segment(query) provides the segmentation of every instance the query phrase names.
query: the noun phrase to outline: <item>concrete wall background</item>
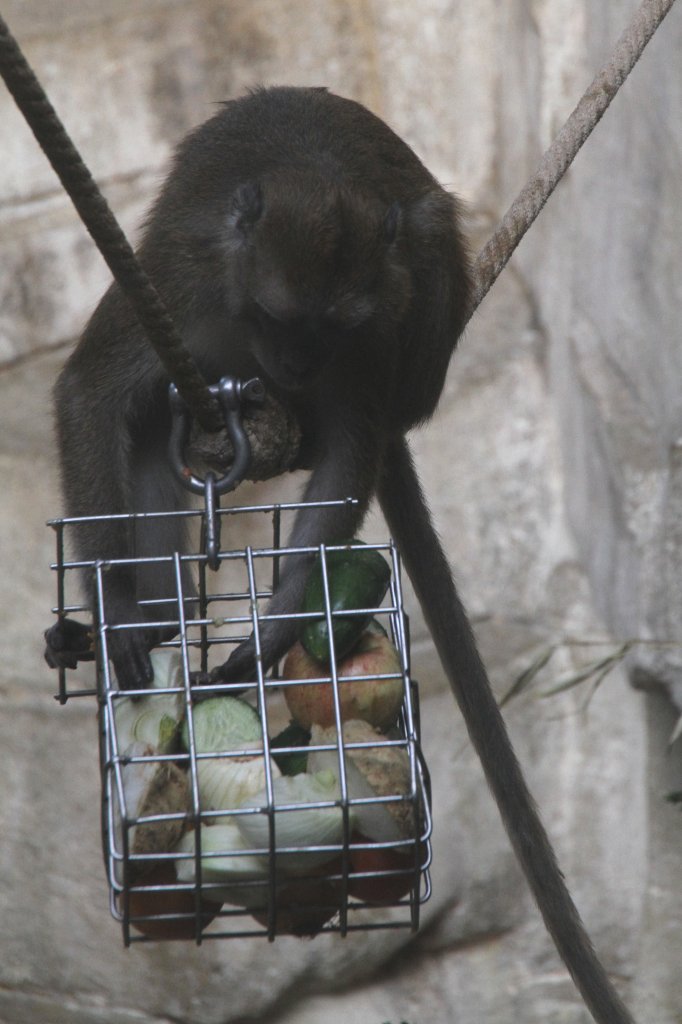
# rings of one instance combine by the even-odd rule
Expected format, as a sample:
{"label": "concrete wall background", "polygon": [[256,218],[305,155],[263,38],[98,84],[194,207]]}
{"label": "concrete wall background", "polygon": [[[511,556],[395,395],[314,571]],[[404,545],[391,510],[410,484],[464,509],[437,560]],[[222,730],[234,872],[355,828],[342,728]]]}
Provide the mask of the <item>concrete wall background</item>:
{"label": "concrete wall background", "polygon": [[[434,893],[418,936],[369,932],[344,940],[162,944],[125,950],[108,907],[99,847],[95,708],[84,699],[60,708],[50,698],[55,684],[42,662],[42,630],[50,623],[52,539],[44,521],[60,511],[48,404],[53,377],[109,276],[9,96],[0,89],[0,451],[4,483],[0,500],[3,632],[0,887],[0,1019],[11,1024],[268,1021],[274,1024],[363,1021],[583,1022],[587,1019],[529,900],[418,615],[411,603],[415,670],[423,689],[424,746],[434,779],[435,841]],[[682,17],[674,10],[472,324],[454,362],[439,414],[415,440],[426,488],[499,692],[547,646],[566,637],[680,640],[680,286],[682,85],[678,71]],[[466,199],[473,249],[477,249],[523,183],[634,10],[634,0],[481,0],[475,5],[459,0],[202,0],[194,3],[9,0],[2,10],[120,219],[131,233],[153,193],[173,143],[219,101],[258,83],[326,84],[365,103],[403,135],[440,179]],[[608,967],[647,1024],[682,1021],[679,812],[663,796],[681,786],[680,746],[667,747],[678,714],[680,646],[638,648],[629,667],[611,674],[587,706],[585,686],[545,701],[532,694],[511,703],[506,717],[576,899]],[[608,648],[561,647],[536,688],[546,687]],[[239,501],[294,493],[297,480],[244,489]],[[384,535],[376,515],[366,534]],[[649,690],[628,687],[628,673]]]}

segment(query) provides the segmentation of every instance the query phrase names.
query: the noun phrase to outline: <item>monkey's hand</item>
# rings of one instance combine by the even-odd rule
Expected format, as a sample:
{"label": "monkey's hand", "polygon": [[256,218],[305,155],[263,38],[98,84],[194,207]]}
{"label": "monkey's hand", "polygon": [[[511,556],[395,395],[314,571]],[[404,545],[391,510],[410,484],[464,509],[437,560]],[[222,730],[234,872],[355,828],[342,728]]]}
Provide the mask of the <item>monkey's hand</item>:
{"label": "monkey's hand", "polygon": [[[209,673],[196,673],[192,680],[199,685],[222,684],[245,685],[258,679],[258,658],[253,635],[236,647],[226,662],[215,668]],[[296,638],[296,624],[292,621],[287,621],[261,623],[260,634],[260,661],[263,676],[292,646]]]}
{"label": "monkey's hand", "polygon": [[[192,672],[191,681],[193,685],[198,687],[216,684],[231,684],[237,686],[255,681],[258,677],[254,643],[252,637],[238,645],[227,661],[208,672]],[[242,691],[235,689],[235,695]]]}
{"label": "monkey's hand", "polygon": [[144,689],[149,687],[153,679],[153,670],[149,652],[155,641],[149,630],[136,629],[129,631],[113,631],[108,634],[107,641],[108,654],[113,665],[117,680],[121,689]]}
{"label": "monkey's hand", "polygon": [[93,640],[93,635],[91,627],[76,620],[61,617],[55,624],[44,632],[44,637],[46,644],[44,655],[47,664],[52,668],[62,668],[75,669],[79,661],[91,661],[95,658]]}
{"label": "monkey's hand", "polygon": [[232,653],[226,662],[212,670],[210,677],[210,682],[231,683],[248,683],[257,680],[258,674],[255,644],[252,636],[248,639],[242,642]]}

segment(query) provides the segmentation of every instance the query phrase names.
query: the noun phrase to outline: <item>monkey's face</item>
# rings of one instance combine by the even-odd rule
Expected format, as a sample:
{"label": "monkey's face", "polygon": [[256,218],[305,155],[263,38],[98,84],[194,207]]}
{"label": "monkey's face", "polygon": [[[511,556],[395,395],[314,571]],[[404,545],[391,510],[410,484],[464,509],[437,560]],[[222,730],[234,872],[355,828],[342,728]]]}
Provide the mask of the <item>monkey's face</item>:
{"label": "monkey's face", "polygon": [[263,370],[274,383],[287,390],[301,390],[323,374],[333,375],[347,359],[357,365],[357,355],[364,346],[383,344],[409,301],[409,276],[403,264],[398,236],[401,215],[397,205],[381,209],[318,180],[287,181],[275,187],[245,186],[235,194],[232,221],[240,311],[250,324],[249,347]]}
{"label": "monkey's face", "polygon": [[365,343],[371,331],[374,311],[369,300],[365,298],[354,301],[352,317],[340,312],[332,305],[321,311],[311,311],[294,304],[272,308],[261,298],[253,298],[250,303],[248,313],[253,325],[251,340],[252,352],[267,375],[278,385],[288,390],[301,390],[326,372],[333,372],[340,360],[347,359]]}
{"label": "monkey's face", "polygon": [[273,311],[257,300],[253,300],[249,312],[255,327],[252,337],[252,350],[260,365],[274,382],[287,389],[298,390],[321,372],[328,361],[333,350],[332,341],[321,318],[309,317],[281,311]]}

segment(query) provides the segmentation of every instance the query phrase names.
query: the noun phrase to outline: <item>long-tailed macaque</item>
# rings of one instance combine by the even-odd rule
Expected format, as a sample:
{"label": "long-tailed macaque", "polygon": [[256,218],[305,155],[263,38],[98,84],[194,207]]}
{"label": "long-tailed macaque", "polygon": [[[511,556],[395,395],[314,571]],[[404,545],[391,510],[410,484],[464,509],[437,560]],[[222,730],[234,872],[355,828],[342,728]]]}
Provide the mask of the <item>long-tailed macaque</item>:
{"label": "long-tailed macaque", "polygon": [[[429,419],[438,403],[450,359],[469,312],[471,283],[456,201],[438,184],[413,153],[386,125],[361,106],[317,88],[262,89],[228,104],[181,143],[169,176],[152,209],[138,256],[158,288],[206,378],[261,376],[269,390],[294,410],[303,431],[301,464],[311,469],[305,500],[356,496],[358,503],[299,512],[290,540],[292,547],[337,542],[357,534],[371,498],[377,495],[408,572],[514,846],[549,929],[593,1016],[602,1024],[625,1024],[631,1020],[595,955],[565,885],[514,754],[418,482],[404,433]],[[169,427],[168,380],[117,285],[105,294],[55,388],[66,508],[70,516],[177,509],[185,503],[165,456]],[[79,532],[81,558],[141,557],[183,550],[184,538],[173,525],[139,529],[135,537],[109,522]],[[137,599],[176,587],[158,567],[136,572],[121,566],[106,575],[108,621],[145,622]],[[110,633],[109,650],[118,678],[126,688],[147,686],[152,675],[148,651],[159,635],[153,630]],[[303,558],[289,558],[269,611],[296,612],[309,569]],[[271,666],[293,642],[295,623],[281,619],[261,625],[263,666]],[[254,677],[254,644],[246,640],[212,678],[246,681]]]}

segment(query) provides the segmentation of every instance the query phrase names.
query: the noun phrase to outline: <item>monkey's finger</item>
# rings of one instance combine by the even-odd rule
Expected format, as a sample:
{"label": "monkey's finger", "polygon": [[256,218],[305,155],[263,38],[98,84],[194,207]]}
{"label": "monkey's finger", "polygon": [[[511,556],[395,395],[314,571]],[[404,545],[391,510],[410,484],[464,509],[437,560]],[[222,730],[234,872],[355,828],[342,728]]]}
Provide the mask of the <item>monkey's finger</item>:
{"label": "monkey's finger", "polygon": [[253,640],[246,640],[235,649],[226,662],[212,670],[209,675],[209,683],[246,684],[255,681],[258,677]]}
{"label": "monkey's finger", "polygon": [[[197,670],[190,672],[190,685],[193,687],[199,687],[199,688],[207,686],[211,684],[211,673]],[[201,695],[197,695],[197,699],[203,699]]]}
{"label": "monkey's finger", "polygon": [[[62,652],[58,653],[54,652],[48,644],[45,649],[44,656],[46,662],[50,668],[57,669],[63,668],[68,669],[76,669],[78,664],[78,658],[76,654],[72,652]],[[95,656],[90,655],[90,660]]]}
{"label": "monkey's finger", "polygon": [[118,682],[122,689],[144,689],[149,687],[153,679],[153,669],[146,641],[140,636],[134,637],[118,638],[116,643],[112,645],[109,652]]}

